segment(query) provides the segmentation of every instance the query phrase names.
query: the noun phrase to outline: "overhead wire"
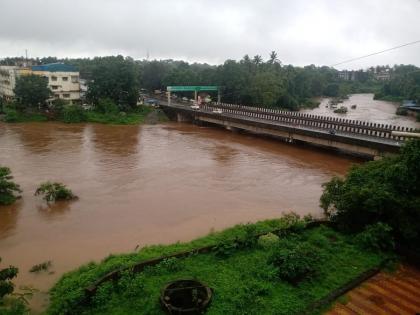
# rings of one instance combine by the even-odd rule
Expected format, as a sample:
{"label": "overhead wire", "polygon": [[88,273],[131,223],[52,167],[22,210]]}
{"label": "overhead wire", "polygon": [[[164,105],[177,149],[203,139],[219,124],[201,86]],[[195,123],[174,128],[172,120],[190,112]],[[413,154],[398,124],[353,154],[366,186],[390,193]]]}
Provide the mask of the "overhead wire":
{"label": "overhead wire", "polygon": [[351,62],[355,61],[369,57],[387,52],[398,49],[408,46],[418,44],[420,43],[420,39],[415,41],[403,44],[390,48],[380,51],[372,53],[358,57],[353,58],[337,63],[330,65],[330,67],[335,67],[335,66]]}

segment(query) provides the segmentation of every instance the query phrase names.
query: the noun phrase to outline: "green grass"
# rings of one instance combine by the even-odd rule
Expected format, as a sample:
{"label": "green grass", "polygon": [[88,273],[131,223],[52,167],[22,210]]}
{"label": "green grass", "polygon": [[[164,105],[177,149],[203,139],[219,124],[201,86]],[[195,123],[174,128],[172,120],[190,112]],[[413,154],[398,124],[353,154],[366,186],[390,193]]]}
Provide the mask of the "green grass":
{"label": "green grass", "polygon": [[115,124],[132,125],[139,124],[144,122],[146,117],[152,110],[151,108],[144,108],[136,112],[128,113],[120,113],[110,114],[100,113],[93,111],[86,111],[86,121],[89,122],[107,124]]}
{"label": "green grass", "polygon": [[[88,122],[106,124],[135,125],[145,122],[146,118],[154,109],[147,107],[142,107],[133,112],[123,113],[101,113],[93,111],[83,111],[80,115],[74,116],[60,116],[55,119],[38,112],[30,113],[23,112],[12,109],[7,109],[3,118],[5,122],[13,123],[30,122],[42,122],[50,120],[56,120],[68,123],[73,123]],[[160,114],[159,121],[164,121],[164,115]]]}
{"label": "green grass", "polygon": [[[166,246],[153,246],[145,248],[136,253],[109,257],[99,264],[91,263],[63,276],[51,291],[51,303],[47,314],[61,314],[68,311],[75,314],[163,314],[158,303],[160,291],[164,284],[172,280],[182,278],[196,278],[209,285],[214,291],[214,296],[207,314],[297,314],[313,303],[368,269],[378,265],[386,255],[364,251],[352,243],[352,237],[340,234],[324,226],[306,231],[300,230],[302,223],[287,219],[265,221],[246,226],[242,225],[186,243],[179,243]],[[290,226],[291,222],[296,226],[297,234],[280,233],[283,242],[309,242],[320,250],[322,263],[317,266],[315,278],[304,280],[295,286],[279,279],[276,268],[267,262],[271,251],[254,244],[234,250],[223,256],[215,252],[193,255],[186,258],[167,260],[138,274],[127,273],[116,283],[109,282],[101,285],[90,306],[83,307],[79,302],[83,296],[83,289],[99,277],[116,268],[127,266],[143,260],[203,246],[223,243],[236,238],[245,239],[251,229],[255,233],[265,233]]]}
{"label": "green grass", "polygon": [[29,113],[17,111],[13,109],[6,109],[5,112],[3,119],[6,122],[12,123],[29,122],[43,122],[49,120],[46,116],[36,112],[33,113]]}

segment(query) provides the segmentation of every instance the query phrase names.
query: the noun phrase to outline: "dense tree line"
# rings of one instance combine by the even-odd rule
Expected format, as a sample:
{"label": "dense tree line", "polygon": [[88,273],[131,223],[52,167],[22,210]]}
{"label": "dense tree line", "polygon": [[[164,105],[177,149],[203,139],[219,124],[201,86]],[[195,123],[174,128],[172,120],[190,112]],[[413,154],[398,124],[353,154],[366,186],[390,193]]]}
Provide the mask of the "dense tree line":
{"label": "dense tree line", "polygon": [[[352,80],[348,81],[339,78],[337,69],[325,66],[319,67],[312,65],[301,67],[282,64],[274,50],[266,61],[259,55],[252,57],[246,55],[239,61],[229,59],[220,65],[212,65],[170,60],[135,60],[129,57],[117,56],[71,59],[59,59],[52,57],[31,60],[32,63],[39,64],[53,62],[65,62],[78,67],[82,78],[87,79],[89,90],[87,98],[90,103],[98,103],[100,98],[109,98],[119,106],[121,110],[127,110],[135,105],[141,87],[149,91],[158,90],[165,90],[167,85],[217,85],[221,87],[222,101],[232,103],[237,103],[270,107],[279,107],[296,110],[301,107],[314,105],[313,98],[321,96],[339,97],[350,93],[365,92],[377,92],[377,97],[396,96],[402,98],[420,99],[420,70],[414,66],[378,66],[367,71],[356,71]],[[374,79],[373,72],[390,71],[391,75],[390,82],[380,82]],[[0,64],[12,64],[22,60],[18,58],[7,58],[0,61]]]}
{"label": "dense tree line", "polygon": [[265,61],[258,55],[252,58],[247,55],[239,61],[227,60],[222,65],[214,66],[203,64],[190,64],[183,62],[170,60],[149,62],[145,61],[139,62],[142,86],[149,90],[162,89],[169,85],[219,85],[222,89],[222,98],[224,102],[273,107],[282,107],[292,109],[297,109],[299,105],[307,103],[312,97],[325,95],[330,96],[338,96],[346,91],[341,90],[336,70],[326,67],[317,67],[313,65],[301,68],[289,65],[285,66],[278,60],[276,52],[272,52],[269,59]]}
{"label": "dense tree line", "polygon": [[408,99],[417,101],[418,104],[420,104],[420,68],[416,67],[412,65],[395,65],[391,70],[391,76],[390,80],[384,83],[379,93],[376,94],[375,97],[381,99],[393,99],[395,100]]}

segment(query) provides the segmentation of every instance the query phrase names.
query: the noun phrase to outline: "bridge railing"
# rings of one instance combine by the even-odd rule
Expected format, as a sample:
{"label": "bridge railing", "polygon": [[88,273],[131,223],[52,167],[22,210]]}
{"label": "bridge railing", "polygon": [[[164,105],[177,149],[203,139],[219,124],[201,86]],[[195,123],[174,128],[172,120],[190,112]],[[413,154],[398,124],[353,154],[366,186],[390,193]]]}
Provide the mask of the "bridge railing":
{"label": "bridge railing", "polygon": [[404,140],[404,136],[393,136],[391,131],[415,132],[415,129],[406,127],[355,120],[346,119],[337,117],[322,116],[298,112],[278,110],[274,109],[247,106],[232,104],[219,103],[217,104],[209,104],[203,105],[203,109],[211,111],[215,109],[220,109],[225,113],[237,116],[244,116],[260,120],[267,120],[298,127],[307,127],[312,129],[331,130],[340,131],[348,133],[365,135],[380,138],[398,140]]}

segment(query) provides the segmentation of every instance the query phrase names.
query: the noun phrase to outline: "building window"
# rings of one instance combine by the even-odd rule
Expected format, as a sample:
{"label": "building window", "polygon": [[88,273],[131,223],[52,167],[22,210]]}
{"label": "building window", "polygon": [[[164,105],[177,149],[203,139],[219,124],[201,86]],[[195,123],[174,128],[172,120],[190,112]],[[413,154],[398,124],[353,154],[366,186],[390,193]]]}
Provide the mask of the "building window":
{"label": "building window", "polygon": [[51,81],[57,81],[57,77],[56,76],[52,76],[51,79]]}
{"label": "building window", "polygon": [[54,97],[57,99],[59,99],[59,94],[54,94]]}
{"label": "building window", "polygon": [[53,85],[51,86],[52,90],[57,90],[58,88],[58,86],[57,85]]}
{"label": "building window", "polygon": [[74,83],[78,83],[79,81],[79,77],[77,76],[71,76],[71,82]]}
{"label": "building window", "polygon": [[70,94],[63,94],[63,98],[70,98]]}
{"label": "building window", "polygon": [[68,77],[62,77],[63,82],[64,81],[68,81]]}

